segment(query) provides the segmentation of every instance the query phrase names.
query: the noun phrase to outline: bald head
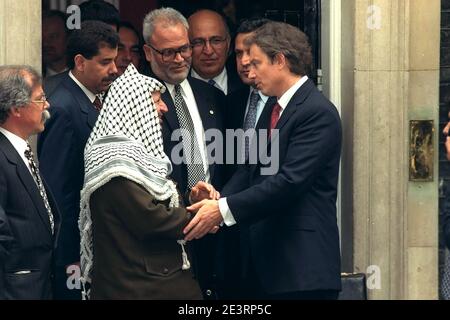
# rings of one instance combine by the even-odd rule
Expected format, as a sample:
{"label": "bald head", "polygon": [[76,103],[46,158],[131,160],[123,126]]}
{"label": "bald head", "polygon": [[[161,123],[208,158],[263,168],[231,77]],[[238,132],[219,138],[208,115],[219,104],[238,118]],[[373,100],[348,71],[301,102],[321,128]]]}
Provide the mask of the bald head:
{"label": "bald head", "polygon": [[209,10],[200,10],[191,15],[188,20],[189,26],[189,35],[190,41],[193,46],[192,63],[193,68],[202,78],[209,79],[214,78],[222,72],[227,59],[230,46],[230,35],[224,18],[216,12]]}

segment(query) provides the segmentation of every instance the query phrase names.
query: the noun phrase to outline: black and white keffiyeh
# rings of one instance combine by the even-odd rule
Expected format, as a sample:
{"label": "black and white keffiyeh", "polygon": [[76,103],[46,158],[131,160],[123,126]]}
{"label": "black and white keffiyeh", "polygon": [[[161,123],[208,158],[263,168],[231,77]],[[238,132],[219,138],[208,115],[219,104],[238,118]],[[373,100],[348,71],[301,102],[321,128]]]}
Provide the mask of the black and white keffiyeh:
{"label": "black and white keffiyeh", "polygon": [[[79,225],[81,241],[81,262],[82,284],[90,283],[93,260],[92,223],[89,205],[90,197],[94,191],[115,177],[121,176],[140,184],[156,199],[162,201],[170,199],[170,207],[179,206],[179,199],[175,184],[167,178],[172,169],[170,161],[163,149],[162,135],[157,112],[151,96],[151,92],[158,91],[164,92],[165,88],[162,84],[154,79],[138,73],[131,63],[126,72],[112,83],[96,123],[85,147],[85,177],[81,197]],[[183,253],[184,269],[189,268],[189,262]],[[89,295],[88,291],[84,290],[84,294]]]}

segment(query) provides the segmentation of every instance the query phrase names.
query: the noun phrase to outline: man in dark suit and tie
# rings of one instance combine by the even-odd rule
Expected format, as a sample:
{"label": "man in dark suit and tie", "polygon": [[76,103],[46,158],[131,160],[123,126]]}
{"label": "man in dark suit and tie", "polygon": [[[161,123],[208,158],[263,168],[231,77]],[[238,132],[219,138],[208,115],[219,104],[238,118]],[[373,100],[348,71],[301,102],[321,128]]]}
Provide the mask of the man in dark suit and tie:
{"label": "man in dark suit and tie", "polygon": [[48,123],[46,129],[40,136],[38,142],[38,153],[41,164],[42,173],[53,191],[62,216],[61,232],[56,255],[56,290],[55,297],[59,299],[81,299],[79,281],[67,281],[70,274],[79,265],[80,249],[80,239],[78,225],[78,220],[80,208],[80,191],[83,185],[84,173],[84,147],[98,116],[103,94],[115,78],[117,71],[114,61],[117,54],[117,48],[119,39],[117,33],[108,25],[99,21],[87,21],[82,23],[81,29],[72,31],[68,41],[68,58],[70,71],[48,99],[52,105],[51,111],[52,117]]}
{"label": "man in dark suit and tie", "polygon": [[45,121],[49,116],[47,109],[49,105],[43,91],[39,74],[29,66],[0,66],[0,73],[0,299],[52,299],[53,258],[59,227],[59,214],[52,196],[36,164],[33,153],[28,142],[29,137],[43,131]]}
{"label": "man in dark suit and tie", "polygon": [[[227,111],[225,114],[225,125],[226,129],[242,129],[246,131],[250,129],[255,129],[264,110],[267,114],[276,102],[276,97],[268,97],[258,90],[255,85],[254,80],[248,77],[250,68],[249,49],[244,43],[245,39],[249,37],[254,31],[271,20],[261,18],[246,19],[238,26],[234,47],[236,62],[237,73],[245,85],[244,87],[227,95]],[[218,235],[218,259],[217,263],[218,269],[217,273],[220,287],[219,294],[222,299],[238,299],[242,298],[243,289],[241,287],[242,282],[240,266],[241,262],[240,251],[240,243],[239,226],[235,225],[227,228],[223,228]],[[243,164],[248,157],[250,141],[242,141],[244,145],[240,144],[238,139],[238,143],[233,146],[235,158],[233,163],[227,163],[225,181],[228,181],[237,169],[239,164]],[[252,136],[250,132],[248,139]]]}
{"label": "man in dark suit and tie", "polygon": [[260,158],[241,166],[222,191],[223,198],[217,200],[205,200],[188,208],[197,213],[185,230],[187,241],[201,237],[213,227],[223,223],[227,226],[240,225],[243,260],[242,264],[247,298],[274,299],[336,299],[341,288],[339,237],[336,214],[336,203],[341,143],[341,126],[339,114],[333,104],[322,95],[307,76],[312,62],[312,53],[306,35],[298,29],[285,23],[269,22],[258,29],[244,42],[250,46],[250,78],[254,79],[256,87],[266,95],[276,96],[278,101],[265,121],[266,125],[258,125],[256,129],[269,128],[270,139],[267,145],[258,141],[258,147],[270,155],[271,163],[267,163]]}
{"label": "man in dark suit and tie", "polygon": [[[84,2],[79,5],[80,11],[81,22],[92,20],[99,21],[103,22],[111,26],[115,31],[119,31],[120,16],[119,12],[116,7],[112,4],[102,0],[90,0]],[[44,90],[47,96],[51,96],[53,92],[59,84],[66,76],[69,70],[64,71],[64,72],[45,78],[44,83]]]}
{"label": "man in dark suit and tie", "polygon": [[[221,113],[225,97],[221,91],[202,81],[188,77],[192,59],[192,48],[189,42],[187,21],[179,12],[171,8],[162,8],[150,12],[144,19],[143,32],[145,42],[144,49],[147,60],[155,77],[165,84],[167,89],[161,97],[167,106],[168,110],[163,117],[162,130],[163,134],[164,150],[171,160],[173,165],[173,170],[171,176],[176,182],[179,190],[185,197],[185,202],[189,201],[185,195],[199,181],[206,181],[219,189],[222,184],[222,166],[217,163],[212,163],[208,156],[206,131],[212,129],[223,130],[223,122]],[[211,298],[215,296],[213,262],[215,236],[211,235],[194,244],[195,248],[196,272],[206,298]]]}
{"label": "man in dark suit and tie", "polygon": [[191,15],[188,20],[189,24],[189,35],[190,41],[193,47],[191,76],[208,83],[219,89],[226,95],[237,91],[244,86],[236,72],[235,66],[231,63],[227,64],[230,51],[231,36],[226,22],[223,16],[216,12],[211,10],[202,9]]}

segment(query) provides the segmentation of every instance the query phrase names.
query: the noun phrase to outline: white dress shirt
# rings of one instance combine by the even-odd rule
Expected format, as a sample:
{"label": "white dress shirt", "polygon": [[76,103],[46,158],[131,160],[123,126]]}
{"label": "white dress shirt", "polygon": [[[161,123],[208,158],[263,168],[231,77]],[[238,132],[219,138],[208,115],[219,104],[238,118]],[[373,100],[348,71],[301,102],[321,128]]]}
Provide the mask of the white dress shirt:
{"label": "white dress shirt", "polygon": [[[192,119],[199,148],[203,164],[206,180],[205,182],[210,183],[210,175],[208,162],[204,129],[203,125],[198,108],[192,89],[187,79],[185,79],[180,85],[182,90],[181,91],[182,96],[188,108],[190,115]],[[165,83],[168,90],[174,102],[175,100],[175,87],[173,84]]]}
{"label": "white dress shirt", "polygon": [[215,87],[222,91],[225,95],[227,95],[228,89],[228,80],[226,67],[224,67],[221,73],[215,77],[211,79],[208,79],[202,78],[192,67],[191,72],[191,76],[194,78],[207,82],[210,80],[214,80],[216,84],[215,83]]}
{"label": "white dress shirt", "polygon": [[[283,94],[278,101],[281,108],[280,117],[282,113],[294,95],[301,86],[306,82],[308,78],[307,76],[303,76],[303,77],[299,79],[296,83]],[[236,224],[236,220],[235,220],[229,207],[227,202],[226,197],[218,200],[219,209],[222,216],[226,225],[229,226]]]}
{"label": "white dress shirt", "polygon": [[4,134],[5,136],[10,142],[18,153],[28,169],[31,175],[33,176],[28,160],[25,156],[25,150],[26,152],[28,142],[20,137],[3,128],[4,127],[0,127],[0,132]]}

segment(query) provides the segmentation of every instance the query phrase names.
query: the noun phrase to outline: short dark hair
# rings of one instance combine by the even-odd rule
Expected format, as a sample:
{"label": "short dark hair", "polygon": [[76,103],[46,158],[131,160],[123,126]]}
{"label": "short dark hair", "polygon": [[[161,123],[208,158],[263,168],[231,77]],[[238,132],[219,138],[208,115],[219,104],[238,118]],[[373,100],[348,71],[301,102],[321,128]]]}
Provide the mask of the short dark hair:
{"label": "short dark hair", "polygon": [[87,59],[90,59],[98,54],[101,47],[107,46],[112,49],[117,48],[119,41],[119,37],[116,31],[112,29],[109,25],[103,22],[91,20],[92,21],[86,21],[81,23],[81,28],[73,31],[69,37],[67,47],[68,65],[70,69],[73,69],[75,65],[74,59],[76,55],[80,54]]}
{"label": "short dark hair", "polygon": [[94,20],[101,21],[107,24],[112,24],[118,26],[120,22],[120,16],[118,11],[116,7],[110,3],[106,2],[102,0],[91,0],[81,3],[79,7],[80,8],[81,20],[82,21]]}
{"label": "short dark hair", "polygon": [[66,34],[69,34],[69,30],[67,27],[66,23],[67,19],[67,15],[64,13],[58,10],[49,10],[47,11],[43,11],[42,16],[42,20],[47,19],[53,18],[57,18],[60,19],[64,27],[64,30]]}
{"label": "short dark hair", "polygon": [[297,75],[309,75],[312,67],[313,60],[311,47],[309,43],[308,38],[301,30],[293,26],[283,22],[275,22],[271,21],[258,28],[251,36],[245,40],[246,45],[256,44],[272,61],[277,54],[281,53],[285,56],[291,72]]}
{"label": "short dark hair", "polygon": [[250,18],[242,20],[236,32],[237,34],[242,33],[249,33],[253,32],[265,24],[271,21],[271,20],[264,18]]}
{"label": "short dark hair", "polygon": [[[11,108],[16,107],[22,107],[28,105],[32,96],[32,92],[35,86],[42,83],[42,79],[38,72],[33,68],[27,65],[5,65],[0,67],[0,124],[3,124],[8,119]],[[25,78],[27,76],[31,77],[31,87]]]}

